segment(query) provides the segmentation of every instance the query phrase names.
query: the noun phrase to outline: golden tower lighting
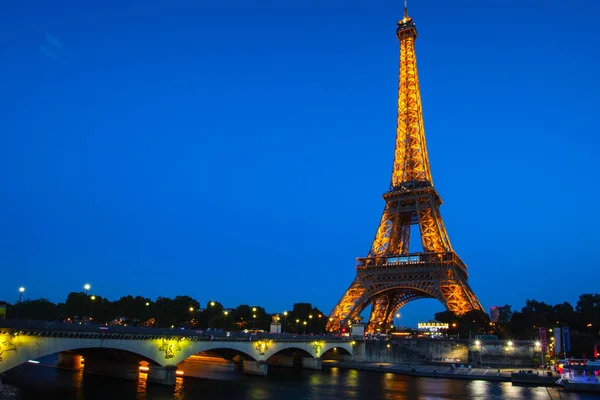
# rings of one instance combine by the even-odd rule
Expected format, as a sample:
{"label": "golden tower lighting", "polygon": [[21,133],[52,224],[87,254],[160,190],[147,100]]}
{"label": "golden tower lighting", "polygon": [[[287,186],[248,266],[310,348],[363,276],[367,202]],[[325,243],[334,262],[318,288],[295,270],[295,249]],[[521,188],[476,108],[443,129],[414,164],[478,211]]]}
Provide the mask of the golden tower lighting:
{"label": "golden tower lighting", "polygon": [[[459,315],[471,310],[484,310],[468,284],[467,267],[453,250],[439,209],[442,201],[433,185],[426,144],[415,49],[417,30],[405,4],[404,17],[398,23],[396,32],[400,48],[396,141],[393,166],[389,190],[382,196],[386,203],[376,234],[367,257],[357,259],[356,277],[331,314],[327,326],[327,331],[336,331],[350,326],[352,321],[358,319],[365,308],[371,305],[371,313],[366,331],[373,334],[381,326],[392,326],[394,316],[399,309],[410,301],[422,298],[435,298],[444,304],[447,309]],[[423,253],[409,253],[411,225],[419,225]]]}

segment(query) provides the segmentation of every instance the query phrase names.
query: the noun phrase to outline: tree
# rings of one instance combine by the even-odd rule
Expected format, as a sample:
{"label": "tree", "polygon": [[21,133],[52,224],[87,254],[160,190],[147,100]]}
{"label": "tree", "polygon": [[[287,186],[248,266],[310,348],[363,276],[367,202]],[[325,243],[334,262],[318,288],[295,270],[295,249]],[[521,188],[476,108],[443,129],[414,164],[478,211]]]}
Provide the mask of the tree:
{"label": "tree", "polygon": [[65,303],[65,309],[68,317],[74,319],[83,317],[88,315],[88,297],[82,292],[70,292]]}
{"label": "tree", "polygon": [[571,346],[571,357],[580,358],[595,358],[594,353],[594,338],[591,334],[585,333],[573,333],[570,338]]}

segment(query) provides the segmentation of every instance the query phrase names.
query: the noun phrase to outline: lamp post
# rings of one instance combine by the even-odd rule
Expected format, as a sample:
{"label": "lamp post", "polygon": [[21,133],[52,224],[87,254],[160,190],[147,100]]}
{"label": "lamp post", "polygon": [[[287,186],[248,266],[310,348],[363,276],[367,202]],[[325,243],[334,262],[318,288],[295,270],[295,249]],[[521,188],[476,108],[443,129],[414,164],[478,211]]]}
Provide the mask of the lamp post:
{"label": "lamp post", "polygon": [[225,318],[224,319],[224,330],[227,330],[227,324],[228,320],[227,317],[229,313],[227,310],[224,310],[223,313]]}
{"label": "lamp post", "polygon": [[304,328],[303,333],[306,334],[306,329],[307,321],[303,321]]}
{"label": "lamp post", "polygon": [[157,317],[152,314],[154,314],[154,310],[152,306],[151,308],[151,304],[148,300],[145,304],[146,307],[150,307],[150,312],[149,312],[151,320],[152,319],[154,319],[154,323],[149,326],[153,328],[153,324],[156,328],[158,328],[158,324]]}
{"label": "lamp post", "polygon": [[309,315],[309,334],[313,333],[312,332],[312,320],[313,316],[311,315]]}
{"label": "lamp post", "polygon": [[479,340],[475,340],[474,345],[475,343],[476,348],[478,348],[479,352],[479,364],[482,365],[483,365],[483,361],[482,357],[483,353],[483,349],[482,342]]}
{"label": "lamp post", "polygon": [[282,333],[285,333],[285,326],[287,319],[288,312],[286,311],[283,312],[284,318],[282,330]]}
{"label": "lamp post", "polygon": [[88,292],[91,288],[91,285],[87,283],[83,286],[84,288],[85,300],[85,306],[84,304],[85,310],[85,315],[83,319],[85,324],[88,320],[89,309],[88,296]]}
{"label": "lamp post", "polygon": [[91,295],[90,298],[91,301],[89,309],[89,314],[90,314],[88,318],[89,320],[93,320],[93,317],[91,315],[93,312],[92,307],[93,309],[93,303],[96,299],[96,297],[95,295]]}
{"label": "lamp post", "polygon": [[22,285],[20,288],[19,286],[19,297],[17,311],[17,319],[20,319],[20,312],[21,308],[22,296],[25,291],[25,289]]}
{"label": "lamp post", "polygon": [[191,325],[193,320],[193,315],[194,309],[193,307],[189,307],[189,310],[191,314],[190,315],[189,323],[188,325],[188,329],[192,330],[191,329]]}
{"label": "lamp post", "polygon": [[401,317],[400,313],[398,313],[395,315],[396,319],[396,328],[394,329],[399,330],[400,326],[399,321],[400,323],[400,315]]}
{"label": "lamp post", "polygon": [[253,307],[252,309],[253,313],[253,330],[255,330],[255,324],[256,318],[256,314],[255,314],[257,309],[255,308],[257,307]]}

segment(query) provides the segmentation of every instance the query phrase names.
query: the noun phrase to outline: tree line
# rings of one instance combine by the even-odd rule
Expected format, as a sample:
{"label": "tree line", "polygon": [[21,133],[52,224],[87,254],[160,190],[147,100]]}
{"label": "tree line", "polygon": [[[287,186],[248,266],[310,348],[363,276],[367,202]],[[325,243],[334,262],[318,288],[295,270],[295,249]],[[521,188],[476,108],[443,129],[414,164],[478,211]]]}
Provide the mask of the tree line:
{"label": "tree line", "polygon": [[240,305],[235,308],[225,308],[219,301],[208,301],[204,307],[195,299],[189,296],[177,296],[173,298],[159,297],[155,300],[139,296],[124,296],[114,302],[100,296],[77,292],[71,292],[64,303],[54,303],[46,299],[27,300],[7,305],[7,318],[38,320],[56,320],[75,323],[91,323],[168,328],[180,328],[202,330],[226,330],[230,331],[257,330],[269,331],[271,322],[278,317],[283,331],[291,333],[324,333],[327,317],[322,311],[308,303],[295,303],[291,310],[271,315],[261,306]]}
{"label": "tree line", "polygon": [[513,311],[511,305],[506,305],[499,307],[499,315],[497,321],[493,322],[485,312],[473,311],[458,317],[453,313],[446,311],[435,314],[435,319],[440,322],[447,322],[449,326],[449,334],[467,338],[482,334],[491,334],[503,339],[540,340],[540,328],[551,329],[561,327],[569,327],[571,331],[571,348],[573,357],[582,357],[595,358],[594,345],[600,338],[600,294],[581,294],[574,308],[568,301],[554,305],[528,299],[520,311]]}

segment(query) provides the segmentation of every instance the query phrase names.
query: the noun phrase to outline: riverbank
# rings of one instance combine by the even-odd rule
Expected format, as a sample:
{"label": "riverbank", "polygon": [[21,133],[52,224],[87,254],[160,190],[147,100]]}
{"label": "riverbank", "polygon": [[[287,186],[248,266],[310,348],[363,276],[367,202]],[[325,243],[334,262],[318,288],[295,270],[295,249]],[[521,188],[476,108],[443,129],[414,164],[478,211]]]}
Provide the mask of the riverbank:
{"label": "riverbank", "polygon": [[406,363],[398,364],[394,363],[324,360],[321,365],[326,368],[334,368],[353,369],[386,372],[402,375],[421,377],[466,380],[481,380],[499,382],[511,382],[515,384],[542,386],[556,386],[555,381],[559,378],[558,376],[550,378],[537,375],[537,373],[519,373],[519,371],[513,368],[458,368],[452,369],[450,365],[433,365],[410,363]]}

